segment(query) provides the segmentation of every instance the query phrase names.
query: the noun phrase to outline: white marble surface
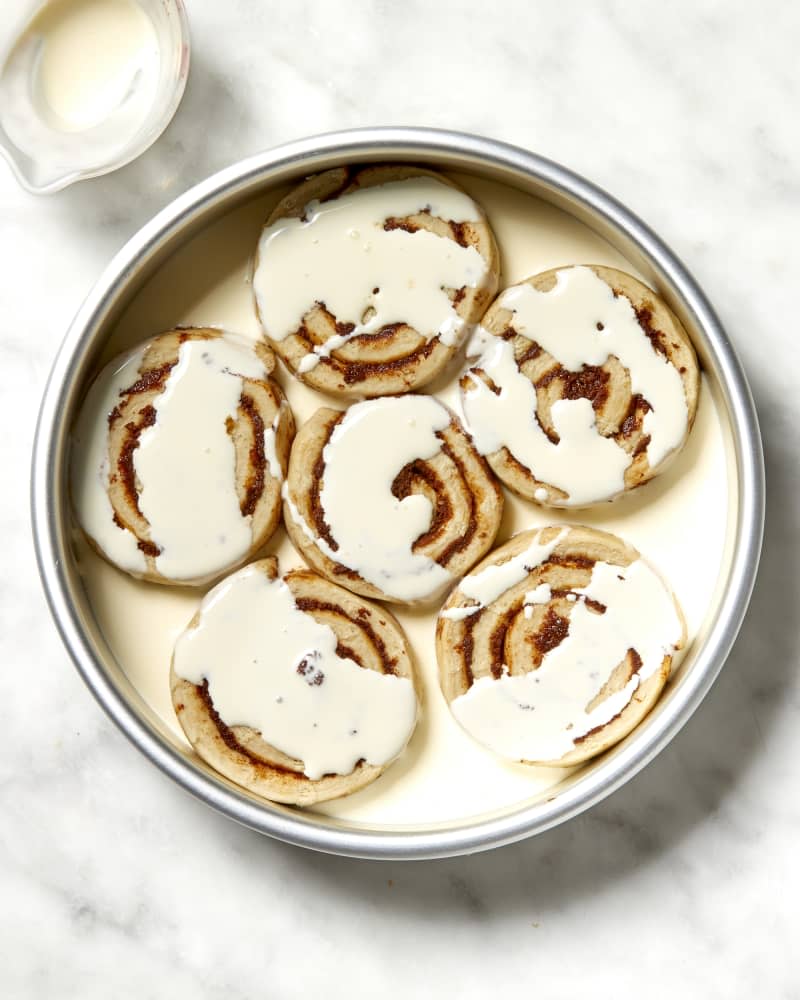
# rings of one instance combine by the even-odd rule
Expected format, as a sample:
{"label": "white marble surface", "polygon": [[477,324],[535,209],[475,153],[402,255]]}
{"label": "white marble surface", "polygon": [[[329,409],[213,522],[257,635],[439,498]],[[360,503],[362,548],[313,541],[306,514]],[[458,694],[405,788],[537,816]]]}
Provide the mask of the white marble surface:
{"label": "white marble surface", "polygon": [[[800,617],[798,613],[800,407],[796,307],[800,147],[797,7],[787,3],[702,2],[584,3],[269,2],[190,0],[195,62],[184,103],[168,132],[146,156],[117,174],[42,200],[24,194],[0,166],[0,514],[5,564],[0,593],[0,993],[10,998],[270,997],[453,996],[626,997],[799,997],[795,942],[800,882],[796,858],[800,803]],[[667,751],[635,780],[589,814],[532,841],[486,855],[434,863],[378,865],[304,853],[240,829],[193,801],[150,767],[103,716],[69,664],[45,609],[33,561],[27,506],[29,453],[38,398],[64,327],[110,256],[149,216],[190,184],[236,158],[290,138],[339,127],[391,123],[455,126],[527,145],[588,175],[643,215],[690,265],[721,313],[746,365],[760,409],[767,453],[769,502],[766,548],[753,605],[733,655],[705,704]]]}

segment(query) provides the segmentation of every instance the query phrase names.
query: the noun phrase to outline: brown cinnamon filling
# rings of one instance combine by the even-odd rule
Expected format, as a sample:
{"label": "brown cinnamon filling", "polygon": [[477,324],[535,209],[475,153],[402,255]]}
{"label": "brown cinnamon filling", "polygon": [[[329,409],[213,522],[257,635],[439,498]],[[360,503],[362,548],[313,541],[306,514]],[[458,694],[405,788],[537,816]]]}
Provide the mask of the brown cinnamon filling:
{"label": "brown cinnamon filling", "polygon": [[355,650],[351,647],[337,640],[336,655],[343,659],[350,659],[357,663],[358,665],[364,667],[361,659]]}
{"label": "brown cinnamon filling", "polygon": [[[415,365],[430,355],[440,341],[436,338],[421,344],[406,355],[386,361],[372,362],[345,360],[336,357],[335,353],[319,358],[319,363],[324,364],[341,375],[345,383],[349,385],[377,376],[405,369]],[[404,321],[385,325],[373,334],[362,334],[352,338],[352,342],[373,343],[379,341],[390,341],[401,329],[409,327]],[[312,353],[317,343],[305,323],[301,323],[295,334],[304,344],[308,353]],[[339,323],[327,309],[324,302],[317,302],[339,335],[350,333],[355,326],[350,323]]]}
{"label": "brown cinnamon filling", "polygon": [[[573,742],[576,746],[582,743],[591,737],[609,726],[619,718],[627,705],[605,723],[594,727],[581,736],[575,738]],[[627,654],[630,664],[630,669],[627,677],[624,683],[628,683],[633,676],[639,672],[642,666],[642,661],[640,656],[635,649],[629,648]]]}
{"label": "brown cinnamon filling", "polygon": [[[313,614],[314,611],[330,613],[344,617],[350,622],[362,630],[374,648],[381,663],[382,672],[386,674],[392,674],[396,673],[397,660],[389,655],[383,639],[361,615],[357,615],[357,620],[352,619],[341,606],[314,598],[296,597],[295,604],[300,611]],[[346,654],[338,654],[348,656],[363,666],[359,660],[348,647],[342,647],[348,650]],[[340,649],[337,645],[337,654]]]}
{"label": "brown cinnamon filling", "polygon": [[[518,367],[521,367],[524,363],[537,359],[542,353],[542,347],[537,343],[531,340],[530,344],[516,362]],[[510,329],[511,336],[515,335],[514,331]]]}
{"label": "brown cinnamon filling", "polygon": [[333,537],[329,526],[326,521],[320,498],[320,492],[325,470],[325,462],[323,456],[324,449],[334,429],[344,417],[345,413],[339,413],[329,424],[326,436],[312,470],[312,479],[309,494],[309,503],[312,520],[318,535],[324,539],[333,551],[338,551],[338,544]]}
{"label": "brown cinnamon filling", "polygon": [[167,362],[146,372],[135,382],[127,389],[122,392],[121,395],[128,396],[143,393],[158,388],[162,388],[165,382],[167,377],[177,362]]}
{"label": "brown cinnamon filling", "polygon": [[490,376],[488,376],[483,368],[476,367],[469,370],[471,372],[462,376],[459,381],[460,388],[466,393],[471,391],[474,384],[470,374],[478,377],[489,390],[495,395],[499,396],[501,390]]}
{"label": "brown cinnamon filling", "polygon": [[[545,654],[559,645],[569,632],[569,620],[555,612],[552,608],[548,608],[543,621],[536,632],[527,639],[533,647],[533,668],[539,667]],[[521,604],[506,610],[499,618],[488,637],[488,663],[491,674],[496,680],[503,676],[503,668],[505,660],[505,643],[508,632],[521,609]],[[473,629],[483,609],[468,619],[465,625],[465,635],[458,647],[464,659],[464,667],[468,677],[468,684],[472,683],[473,676],[471,666],[474,653],[474,640]]]}
{"label": "brown cinnamon filling", "polygon": [[335,575],[340,576],[344,576],[352,580],[359,580],[360,578],[359,574],[354,570],[340,563],[335,563],[332,570]]}
{"label": "brown cinnamon filling", "polygon": [[562,398],[570,400],[585,398],[590,400],[595,411],[599,410],[608,399],[609,391],[608,387],[609,375],[605,370],[598,366],[584,365],[580,372],[563,371],[562,380],[564,385]]}
{"label": "brown cinnamon filling", "polygon": [[558,444],[561,439],[554,429],[547,427],[542,421],[538,409],[534,415],[537,423],[541,430],[552,444]]}
{"label": "brown cinnamon filling", "polygon": [[318,652],[314,652],[301,660],[296,669],[296,673],[304,678],[310,686],[320,686],[324,683],[325,677],[324,673],[314,665],[314,661],[319,656]]}
{"label": "brown cinnamon filling", "polygon": [[461,654],[465,685],[468,689],[472,685],[474,678],[472,667],[474,652],[474,636],[473,631],[483,614],[486,608],[481,608],[464,620],[464,633],[462,639],[455,645],[455,650]]}
{"label": "brown cinnamon filling", "polygon": [[128,422],[125,426],[125,438],[119,453],[117,464],[117,472],[128,503],[135,509],[139,516],[143,516],[139,507],[139,503],[133,459],[134,453],[138,446],[141,433],[156,422],[157,413],[153,405],[147,405],[139,412],[137,420]]}
{"label": "brown cinnamon filling", "polygon": [[468,223],[464,222],[459,222],[449,221],[449,226],[455,240],[460,246],[465,248],[469,246],[469,242],[468,238],[470,227]]}
{"label": "brown cinnamon filling", "polygon": [[253,438],[249,451],[249,466],[244,495],[240,505],[242,516],[248,516],[253,514],[264,492],[265,480],[266,459],[264,445],[264,423],[252,397],[243,393],[240,397],[239,408],[250,422]]}
{"label": "brown cinnamon filling", "polygon": [[[340,374],[346,384],[351,385],[373,377],[391,373],[413,367],[429,356],[439,344],[438,338],[434,338],[421,344],[407,354],[390,360],[374,362],[343,360],[335,356],[335,352],[319,358],[319,363],[327,366]],[[351,339],[353,343],[360,341],[367,343],[392,339],[398,330],[409,327],[404,321],[385,325],[373,334],[361,334]],[[302,341],[308,353],[313,353],[317,343],[305,323],[301,323],[294,335]],[[338,334],[347,334],[354,329],[353,323],[338,323],[321,301],[317,305],[324,310]]]}
{"label": "brown cinnamon filling", "polygon": [[260,770],[275,771],[291,776],[299,781],[306,781],[310,780],[302,773],[280,764],[266,761],[251,750],[239,742],[234,733],[221,718],[216,710],[209,692],[208,680],[204,679],[202,685],[197,685],[195,689],[220,737],[228,748],[245,757]]}
{"label": "brown cinnamon filling", "polygon": [[503,672],[505,641],[508,630],[517,614],[518,608],[511,608],[502,615],[489,636],[489,665],[492,676],[496,679],[502,677]]}
{"label": "brown cinnamon filling", "polygon": [[581,601],[592,610],[599,614],[603,614],[608,610],[606,605],[594,599],[582,594],[578,594],[571,590],[559,589],[555,589],[551,591],[552,598],[567,598],[568,595],[573,595],[575,599]]}
{"label": "brown cinnamon filling", "polygon": [[591,570],[597,561],[589,557],[569,554],[564,555],[552,554],[544,561],[543,565],[555,565],[570,569],[587,569]]}
{"label": "brown cinnamon filling", "polygon": [[569,620],[555,612],[552,608],[548,608],[542,623],[532,640],[537,650],[542,656],[559,645],[567,635],[569,630]]}
{"label": "brown cinnamon filling", "polygon": [[534,484],[537,482],[531,471],[518,460],[508,449],[504,447],[506,461],[508,465],[516,469],[519,474]]}
{"label": "brown cinnamon filling", "polygon": [[400,501],[414,493],[414,487],[420,482],[424,483],[434,495],[436,500],[429,529],[417,538],[411,547],[414,552],[438,539],[452,512],[452,507],[443,482],[432,468],[424,460],[416,459],[402,468],[392,483],[391,492]]}
{"label": "brown cinnamon filling", "polygon": [[422,344],[406,355],[387,361],[373,363],[357,362],[341,362],[332,355],[321,359],[321,363],[326,364],[341,372],[345,382],[349,385],[362,381],[372,376],[377,376],[403,370],[414,366],[429,356],[439,344],[439,340],[435,338]]}
{"label": "brown cinnamon filling", "polygon": [[584,398],[591,400],[594,411],[599,411],[608,399],[609,393],[609,374],[600,366],[583,365],[580,371],[571,371],[560,365],[556,365],[543,375],[536,383],[536,388],[544,388],[552,382],[558,379],[562,384],[562,398],[569,400]]}
{"label": "brown cinnamon filling", "polygon": [[668,352],[664,342],[665,334],[653,326],[652,321],[653,317],[652,308],[647,304],[639,308],[634,308],[637,320],[641,328],[650,341],[655,351],[663,355],[664,357],[669,358]]}
{"label": "brown cinnamon filling", "polygon": [[620,427],[620,431],[624,437],[630,437],[636,432],[642,430],[642,423],[644,416],[651,408],[648,402],[639,394],[633,394],[630,400],[627,413]]}
{"label": "brown cinnamon filling", "polygon": [[352,344],[366,343],[371,344],[383,341],[390,341],[396,334],[401,329],[407,325],[403,323],[386,324],[373,333],[360,334],[352,338],[350,342]]}
{"label": "brown cinnamon filling", "polygon": [[402,219],[395,217],[389,217],[384,223],[382,228],[386,231],[401,230],[413,234],[420,230],[420,226],[406,219]]}
{"label": "brown cinnamon filling", "polygon": [[[458,471],[462,487],[462,492],[466,500],[469,510],[467,526],[457,537],[453,539],[436,559],[437,563],[445,567],[455,555],[469,547],[477,531],[478,521],[476,510],[476,498],[469,482],[466,467],[460,458],[438,433],[437,436],[442,442],[441,450],[450,460]],[[484,469],[487,479],[491,482],[491,474],[484,460]]]}

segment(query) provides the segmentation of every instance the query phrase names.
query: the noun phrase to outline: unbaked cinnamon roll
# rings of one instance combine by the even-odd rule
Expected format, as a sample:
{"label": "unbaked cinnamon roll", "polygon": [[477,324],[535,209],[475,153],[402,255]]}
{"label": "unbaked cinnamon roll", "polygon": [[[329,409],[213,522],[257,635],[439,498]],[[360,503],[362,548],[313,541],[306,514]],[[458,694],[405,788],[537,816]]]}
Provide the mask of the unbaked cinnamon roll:
{"label": "unbaked cinnamon roll", "polygon": [[280,521],[281,493],[294,427],[293,416],[278,384],[270,377],[275,357],[267,347],[215,329],[186,328],[164,333],[109,363],[91,385],[74,429],[72,452],[72,493],[77,519],[94,547],[109,561],[134,576],[159,583],[200,585],[241,563],[267,542]]}
{"label": "unbaked cinnamon roll", "polygon": [[585,506],[612,499],[652,479],[682,447],[694,422],[699,388],[699,371],[693,346],[679,319],[651,289],[624,272],[602,266],[576,266],[547,271],[503,291],[490,307],[467,354],[481,355],[460,382],[466,423],[478,447],[500,479],[516,493],[541,504],[559,507]]}
{"label": "unbaked cinnamon roll", "polygon": [[277,354],[302,381],[317,389],[339,396],[375,397],[419,388],[434,378],[457,351],[471,325],[481,318],[497,287],[499,260],[494,238],[481,207],[444,176],[422,168],[389,165],[358,168],[336,168],[307,179],[276,205],[259,240],[253,278],[257,310],[264,332]]}
{"label": "unbaked cinnamon roll", "polygon": [[390,614],[307,570],[295,570],[280,578],[275,557],[251,564],[218,584],[204,599],[192,622],[176,643],[171,670],[172,703],[184,732],[198,754],[221,774],[269,800],[306,806],[351,793],[374,781],[404,749],[416,725],[418,702],[411,661],[403,631]]}
{"label": "unbaked cinnamon roll", "polygon": [[653,707],[669,675],[673,657],[685,642],[685,625],[678,604],[660,577],[632,546],[608,533],[589,528],[556,526],[520,533],[490,555],[454,589],[440,613],[437,625],[436,648],[442,690],[456,719],[473,738],[501,756],[520,762],[563,766],[581,763],[609,748],[629,733]]}
{"label": "unbaked cinnamon roll", "polygon": [[501,490],[457,419],[435,398],[419,394],[363,401],[343,412],[327,408],[320,409],[301,427],[292,450],[286,486],[284,522],[293,544],[314,569],[355,592],[371,598],[410,604],[426,602],[438,596],[491,547],[502,517],[503,501]]}

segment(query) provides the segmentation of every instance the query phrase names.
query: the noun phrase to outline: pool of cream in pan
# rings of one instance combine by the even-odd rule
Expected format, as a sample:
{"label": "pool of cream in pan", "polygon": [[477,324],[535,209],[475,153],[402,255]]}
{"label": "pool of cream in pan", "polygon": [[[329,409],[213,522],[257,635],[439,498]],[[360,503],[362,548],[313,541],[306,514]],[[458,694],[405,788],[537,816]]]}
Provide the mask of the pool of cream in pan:
{"label": "pool of cream in pan", "polygon": [[[704,374],[696,423],[686,447],[661,477],[631,495],[596,509],[561,513],[542,509],[506,493],[506,507],[497,544],[521,530],[552,522],[583,523],[616,532],[634,544],[661,571],[677,595],[687,619],[689,642],[679,673],[692,669],[692,643],[712,610],[736,502],[727,433],[713,387]],[[375,783],[354,795],[317,806],[315,812],[359,825],[387,828],[456,823],[490,813],[502,812],[554,793],[570,772],[506,762],[484,750],[459,728],[439,691],[434,648],[435,611],[410,611],[392,607],[408,637],[423,687],[422,718],[406,751]],[[281,192],[272,192],[218,219],[183,246],[135,296],[108,341],[101,362],[134,343],[179,324],[216,325],[255,338],[259,333],[249,281],[251,259],[261,224]],[[194,613],[204,589],[162,587],[133,580],[98,557],[76,533],[75,554],[95,619],[120,667],[172,741],[191,754],[170,705],[168,674],[173,643]],[[453,175],[485,207],[501,250],[501,288],[544,269],[570,263],[601,263],[637,272],[612,246],[574,218],[532,197],[482,178]],[[305,387],[281,368],[277,373],[299,424],[330,399]],[[463,352],[449,372],[429,389],[459,412],[456,378],[464,363]],[[278,555],[282,570],[303,564],[281,528],[264,550]]]}

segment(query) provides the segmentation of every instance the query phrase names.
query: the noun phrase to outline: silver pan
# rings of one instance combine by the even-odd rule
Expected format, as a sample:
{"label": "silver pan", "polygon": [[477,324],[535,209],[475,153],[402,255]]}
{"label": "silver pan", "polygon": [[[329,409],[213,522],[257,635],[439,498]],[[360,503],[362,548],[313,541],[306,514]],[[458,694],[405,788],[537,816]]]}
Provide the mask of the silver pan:
{"label": "silver pan", "polygon": [[[38,563],[50,610],[72,660],[98,702],[127,737],[154,764],[186,790],[230,818],[264,834],[317,850],[363,858],[416,859],[457,855],[504,845],[538,833],[581,813],[625,783],[665,747],[695,711],[724,664],[742,622],[754,582],[761,543],[764,513],[764,479],[761,441],[751,394],[734,350],[704,293],[677,257],[641,220],[603,191],[563,167],[520,148],[460,133],[414,128],[373,128],[329,134],[288,144],[243,161],[212,176],[175,200],[139,231],[113,259],[82,306],[63,341],[45,389],[35,439],[32,474],[32,519]],[[111,329],[128,301],[163,261],[204,226],[258,193],[336,164],[384,161],[414,162],[486,176],[536,196],[569,213],[602,235],[654,283],[691,332],[707,376],[715,383],[730,428],[739,502],[721,594],[694,660],[665,701],[628,740],[546,798],[504,814],[443,827],[386,831],[361,827],[261,801],[223,781],[170,741],[126,681],[92,618],[70,548],[70,518],[65,479],[68,430],[83,389]]]}

